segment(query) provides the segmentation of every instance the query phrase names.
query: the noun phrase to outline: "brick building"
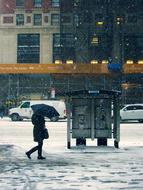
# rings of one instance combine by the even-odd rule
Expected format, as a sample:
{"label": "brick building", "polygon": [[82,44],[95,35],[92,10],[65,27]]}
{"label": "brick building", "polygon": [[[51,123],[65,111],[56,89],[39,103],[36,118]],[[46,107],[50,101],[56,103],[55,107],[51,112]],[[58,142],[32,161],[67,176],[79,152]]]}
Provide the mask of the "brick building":
{"label": "brick building", "polygon": [[59,0],[1,0],[0,5],[0,63],[53,63],[53,46],[54,36],[59,33],[59,23],[60,19],[59,14]]}

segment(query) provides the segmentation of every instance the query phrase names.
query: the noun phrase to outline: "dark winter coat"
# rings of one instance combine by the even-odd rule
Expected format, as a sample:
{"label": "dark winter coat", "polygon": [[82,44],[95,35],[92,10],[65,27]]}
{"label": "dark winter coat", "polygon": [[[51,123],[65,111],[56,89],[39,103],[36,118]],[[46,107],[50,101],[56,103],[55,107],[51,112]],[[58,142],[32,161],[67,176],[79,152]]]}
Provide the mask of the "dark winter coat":
{"label": "dark winter coat", "polygon": [[32,122],[34,126],[33,131],[33,137],[35,142],[40,142],[44,140],[44,136],[43,133],[45,126],[45,120],[43,116],[41,115],[33,114],[32,118]]}

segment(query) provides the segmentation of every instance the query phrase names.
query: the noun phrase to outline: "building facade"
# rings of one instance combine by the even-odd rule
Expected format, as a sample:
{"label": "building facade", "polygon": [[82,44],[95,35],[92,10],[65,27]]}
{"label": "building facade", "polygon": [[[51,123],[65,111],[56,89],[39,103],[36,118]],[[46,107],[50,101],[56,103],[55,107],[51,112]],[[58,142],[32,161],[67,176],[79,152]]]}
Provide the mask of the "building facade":
{"label": "building facade", "polygon": [[101,62],[105,60],[111,60],[114,62],[124,63],[129,60],[136,62],[143,60],[143,18],[142,11],[143,5],[142,0],[133,0],[129,1],[117,0],[114,1],[110,0],[65,0],[1,0],[0,5],[0,63],[52,63],[56,60],[62,60],[64,63],[67,60],[72,60],[77,63],[90,63],[93,59]]}
{"label": "building facade", "polygon": [[97,60],[99,62],[106,60],[113,61],[113,63],[120,63],[124,64],[126,61],[131,60],[137,63],[139,61],[143,60],[143,16],[142,12],[143,6],[143,1],[141,0],[101,0],[67,0],[61,0],[61,28],[62,38],[61,42],[63,59],[73,59],[77,63],[89,63],[93,60]]}
{"label": "building facade", "polygon": [[[117,63],[122,65],[126,63],[143,64],[143,12],[142,14],[143,6],[143,0],[74,0],[61,0],[60,16],[61,16],[60,28],[61,36],[61,58],[64,63],[67,60],[71,60],[77,64],[84,63],[84,64],[95,63]],[[111,75],[113,76],[107,79],[104,79],[104,76],[98,77],[98,80],[94,78],[88,77],[91,78],[89,84],[95,88],[117,89],[122,91],[122,102],[126,104],[126,103],[143,102],[143,75],[141,74],[133,75],[135,74],[129,75],[119,74],[116,71],[116,75]]]}
{"label": "building facade", "polygon": [[0,5],[0,63],[53,63],[53,43],[55,34],[59,33],[59,25],[60,27],[59,20],[60,22],[59,9],[60,4],[59,0],[1,0]]}
{"label": "building facade", "polygon": [[[9,63],[14,64],[28,63],[43,64],[53,63],[57,60],[65,64],[68,60],[77,64],[84,63],[84,64],[95,63],[118,63],[123,64],[127,62],[132,63],[143,62],[143,1],[141,0],[56,0],[0,0],[0,62],[5,64]],[[38,94],[39,97],[49,97],[51,87],[55,87],[56,91],[62,94],[64,91],[91,88],[103,89],[122,90],[124,103],[130,103],[137,102],[140,97],[139,103],[143,101],[143,75],[138,75],[127,76],[118,74],[110,77],[110,78],[102,75],[94,76],[67,76],[31,75],[0,75],[1,83],[1,88],[5,85],[3,92],[1,92],[1,98],[9,99],[12,98],[17,100],[20,96],[29,97],[30,94]]]}

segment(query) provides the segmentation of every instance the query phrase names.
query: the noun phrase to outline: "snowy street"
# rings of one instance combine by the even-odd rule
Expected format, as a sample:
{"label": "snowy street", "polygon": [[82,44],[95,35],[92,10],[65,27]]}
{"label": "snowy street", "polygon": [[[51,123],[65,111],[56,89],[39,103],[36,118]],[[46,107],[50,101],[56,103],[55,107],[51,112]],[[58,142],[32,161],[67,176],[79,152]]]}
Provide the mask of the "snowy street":
{"label": "snowy street", "polygon": [[87,143],[87,147],[82,147],[76,148],[74,139],[72,141],[72,148],[67,150],[66,129],[66,121],[54,122],[45,122],[49,130],[50,138],[44,141],[43,156],[46,156],[46,160],[37,160],[37,153],[32,154],[32,160],[30,160],[25,156],[25,152],[35,145],[33,141],[32,132],[33,127],[30,121],[17,122],[13,122],[8,118],[4,118],[0,120],[0,189],[3,190],[122,190],[143,190],[143,124],[138,122],[130,123],[121,123],[121,135],[120,148],[116,150],[113,146],[113,140],[108,140],[108,147],[102,147],[92,146],[96,143],[96,139],[94,142],[89,140]]}

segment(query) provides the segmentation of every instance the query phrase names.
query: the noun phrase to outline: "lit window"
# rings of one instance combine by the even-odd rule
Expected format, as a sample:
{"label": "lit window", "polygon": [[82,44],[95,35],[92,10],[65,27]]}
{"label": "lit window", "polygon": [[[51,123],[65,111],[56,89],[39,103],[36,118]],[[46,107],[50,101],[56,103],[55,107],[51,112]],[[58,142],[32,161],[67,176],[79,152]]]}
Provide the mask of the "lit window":
{"label": "lit window", "polygon": [[16,14],[16,25],[24,25],[24,14]]}
{"label": "lit window", "polygon": [[91,44],[95,46],[98,45],[99,41],[98,37],[97,36],[93,36],[91,40]]}
{"label": "lit window", "polygon": [[52,0],[52,7],[59,7],[60,5],[60,0]]}
{"label": "lit window", "polygon": [[42,25],[42,15],[40,14],[34,14],[34,25],[38,26]]}
{"label": "lit window", "polygon": [[34,7],[41,7],[42,5],[42,0],[34,0]]}
{"label": "lit window", "polygon": [[59,14],[52,14],[51,17],[51,25],[59,25],[60,19]]}
{"label": "lit window", "polygon": [[99,26],[103,26],[104,22],[102,21],[98,21],[96,24]]}

